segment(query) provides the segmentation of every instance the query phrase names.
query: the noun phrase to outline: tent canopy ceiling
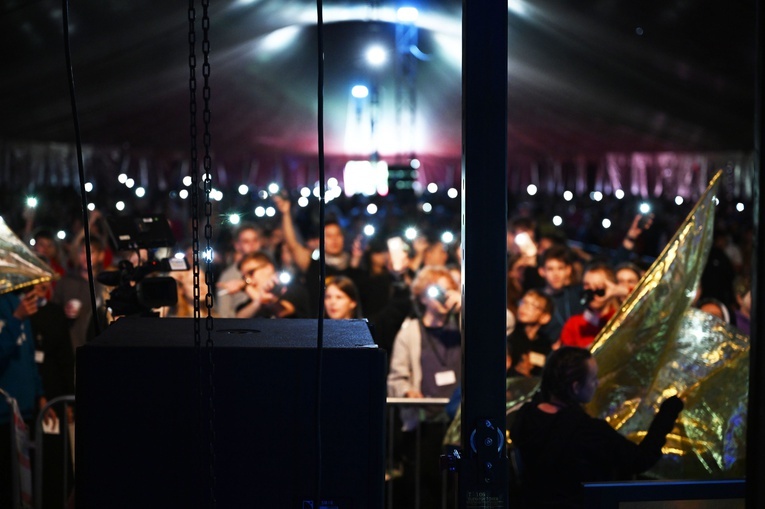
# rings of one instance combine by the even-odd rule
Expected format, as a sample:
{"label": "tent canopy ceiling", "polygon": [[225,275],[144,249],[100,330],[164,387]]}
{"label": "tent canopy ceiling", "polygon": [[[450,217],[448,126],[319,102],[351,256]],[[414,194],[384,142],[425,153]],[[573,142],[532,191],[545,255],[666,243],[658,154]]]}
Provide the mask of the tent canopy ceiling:
{"label": "tent canopy ceiling", "polygon": [[[566,157],[620,151],[749,151],[753,146],[755,51],[754,3],[742,0],[726,2],[675,0],[636,3],[617,0],[572,0],[567,2],[510,0],[508,12],[508,148],[511,155]],[[401,35],[406,25],[396,24],[396,3],[331,1],[325,3],[325,134],[327,154],[340,156],[412,154],[459,158],[461,151],[460,0],[421,0],[415,34]],[[83,0],[70,7],[71,47],[83,143],[182,153],[189,148],[189,72],[188,15],[185,3],[144,0]],[[212,142],[215,153],[232,157],[262,153],[316,154],[317,147],[317,36],[315,3],[304,0],[221,0],[211,3],[211,78]],[[72,142],[73,132],[64,54],[61,3],[53,0],[7,1],[0,10],[0,46],[6,71],[0,77],[0,140]],[[389,60],[379,68],[371,68],[363,54],[372,41],[386,47]],[[202,35],[199,21],[196,35],[198,98],[202,97]],[[366,99],[351,98],[350,89],[361,82],[373,91]]]}

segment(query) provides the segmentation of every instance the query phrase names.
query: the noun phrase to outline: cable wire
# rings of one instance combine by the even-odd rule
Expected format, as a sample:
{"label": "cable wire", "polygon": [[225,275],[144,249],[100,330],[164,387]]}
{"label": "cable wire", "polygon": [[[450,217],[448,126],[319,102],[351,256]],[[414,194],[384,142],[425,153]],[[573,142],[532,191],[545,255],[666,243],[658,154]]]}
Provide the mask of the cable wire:
{"label": "cable wire", "polygon": [[325,239],[325,185],[324,134],[324,37],[323,0],[317,0],[317,55],[318,61],[317,94],[318,104],[317,119],[319,185],[319,263],[320,267],[318,284],[320,284],[317,340],[316,375],[316,400],[315,415],[316,437],[316,484],[315,505],[316,509],[321,509],[322,465],[322,437],[321,428],[323,339],[324,331],[324,304],[326,272]]}
{"label": "cable wire", "polygon": [[66,66],[75,136],[76,151],[80,190],[85,247],[86,249],[87,267],[93,323],[96,336],[100,335],[101,331],[98,314],[95,285],[92,265],[90,232],[85,185],[84,166],[82,152],[82,145],[77,105],[74,75],[71,54],[69,28],[69,0],[62,0],[62,15],[63,31]]}

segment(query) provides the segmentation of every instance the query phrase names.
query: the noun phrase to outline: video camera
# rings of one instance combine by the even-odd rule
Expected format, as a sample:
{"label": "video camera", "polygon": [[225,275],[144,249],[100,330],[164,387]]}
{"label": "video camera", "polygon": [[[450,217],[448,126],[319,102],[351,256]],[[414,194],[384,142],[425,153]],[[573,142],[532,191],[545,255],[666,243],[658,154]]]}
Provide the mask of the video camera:
{"label": "video camera", "polygon": [[176,280],[168,276],[146,277],[152,273],[188,270],[189,266],[185,258],[168,258],[157,260],[152,249],[171,247],[176,242],[165,217],[160,215],[134,217],[107,217],[110,235],[119,251],[139,251],[145,248],[149,254],[149,260],[137,266],[127,260],[122,260],[118,265],[118,270],[105,271],[97,276],[97,280],[104,285],[116,287],[109,292],[109,298],[106,303],[114,316],[143,315],[157,315],[152,310],[159,307],[175,305],[178,297]]}

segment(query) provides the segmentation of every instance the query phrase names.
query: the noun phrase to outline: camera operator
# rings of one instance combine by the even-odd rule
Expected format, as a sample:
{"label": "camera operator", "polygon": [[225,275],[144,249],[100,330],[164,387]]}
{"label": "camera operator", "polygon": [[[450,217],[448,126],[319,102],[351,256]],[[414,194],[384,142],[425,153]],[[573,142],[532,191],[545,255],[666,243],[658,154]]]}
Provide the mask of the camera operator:
{"label": "camera operator", "polygon": [[257,317],[274,318],[304,318],[308,316],[308,293],[297,281],[292,280],[287,284],[279,280],[273,260],[265,252],[256,252],[244,256],[238,266],[244,282],[244,290],[247,300],[236,309],[236,318],[253,318]]}

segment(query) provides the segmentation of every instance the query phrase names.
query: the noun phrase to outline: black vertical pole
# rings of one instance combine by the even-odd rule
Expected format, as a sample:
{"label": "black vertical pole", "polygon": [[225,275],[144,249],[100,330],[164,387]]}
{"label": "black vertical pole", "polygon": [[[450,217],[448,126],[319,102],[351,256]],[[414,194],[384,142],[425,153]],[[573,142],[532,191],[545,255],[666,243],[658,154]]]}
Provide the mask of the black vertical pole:
{"label": "black vertical pole", "polygon": [[765,261],[765,253],[762,248],[765,237],[765,212],[762,201],[765,181],[761,173],[765,167],[765,156],[763,152],[763,138],[765,134],[765,112],[763,102],[763,50],[764,46],[762,2],[758,0],[755,3],[756,56],[754,142],[755,153],[754,162],[754,214],[755,224],[752,275],[752,317],[750,343],[750,366],[748,402],[746,472],[747,479],[746,500],[746,507],[750,509],[765,507],[765,490],[763,462],[765,455],[765,444],[762,427],[765,423],[765,391],[763,387],[765,375],[762,370],[765,365],[765,348],[760,339],[765,331]]}
{"label": "black vertical pole", "polygon": [[507,508],[507,463],[505,441],[506,265],[507,71],[508,42],[507,3],[487,0],[463,0],[463,131],[462,194],[463,290],[462,325],[463,364],[462,377],[462,440],[463,458],[460,463],[459,486],[459,507]]}

